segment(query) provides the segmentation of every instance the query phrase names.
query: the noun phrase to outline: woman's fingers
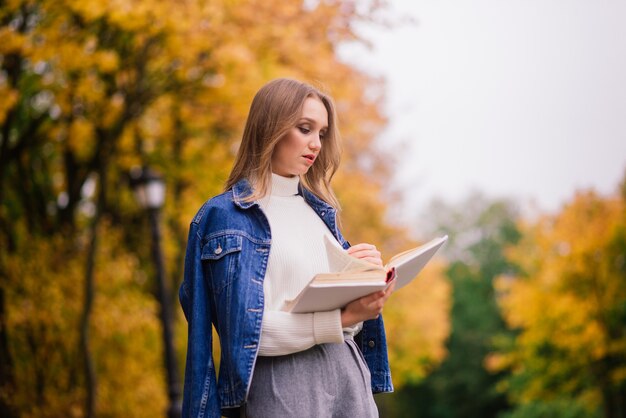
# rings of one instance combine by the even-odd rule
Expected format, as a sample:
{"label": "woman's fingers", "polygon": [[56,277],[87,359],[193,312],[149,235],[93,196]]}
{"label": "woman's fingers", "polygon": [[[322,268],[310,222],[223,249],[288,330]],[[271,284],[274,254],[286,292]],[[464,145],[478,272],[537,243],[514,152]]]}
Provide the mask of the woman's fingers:
{"label": "woman's fingers", "polygon": [[365,257],[360,257],[360,259],[379,266],[382,266],[382,259],[379,257],[372,256],[369,256]]}
{"label": "woman's fingers", "polygon": [[362,298],[362,303],[366,306],[374,308],[378,307],[382,308],[385,303],[393,291],[394,283],[390,287],[385,290],[378,291],[366,296]]}
{"label": "woman's fingers", "polygon": [[362,258],[368,256],[380,257],[381,255],[380,251],[377,250],[376,247],[372,246],[369,248],[359,248],[355,249],[355,247],[350,247],[348,250],[348,254],[358,258]]}
{"label": "woman's fingers", "polygon": [[382,261],[381,254],[374,245],[365,243],[361,243],[351,247],[346,251],[352,256],[358,258],[379,266],[383,265]]}
{"label": "woman's fingers", "polygon": [[381,290],[370,294],[363,297],[361,300],[364,305],[368,306],[377,301],[385,296],[385,291]]}
{"label": "woman's fingers", "polygon": [[393,292],[395,286],[395,282],[392,282],[390,286],[384,290],[376,292],[370,295],[366,296],[367,300],[364,300],[364,302],[368,308],[380,311],[377,313],[381,313],[383,307],[387,300]]}
{"label": "woman's fingers", "polygon": [[351,253],[366,250],[376,250],[376,246],[366,243],[362,243],[352,246],[347,250],[350,255]]}
{"label": "woman's fingers", "polygon": [[[375,292],[365,296],[350,303],[342,310],[342,322],[343,326],[350,326],[361,321],[377,318],[382,312],[385,303],[393,291],[396,283],[393,281],[387,289]],[[352,319],[344,323],[344,319],[348,317]]]}

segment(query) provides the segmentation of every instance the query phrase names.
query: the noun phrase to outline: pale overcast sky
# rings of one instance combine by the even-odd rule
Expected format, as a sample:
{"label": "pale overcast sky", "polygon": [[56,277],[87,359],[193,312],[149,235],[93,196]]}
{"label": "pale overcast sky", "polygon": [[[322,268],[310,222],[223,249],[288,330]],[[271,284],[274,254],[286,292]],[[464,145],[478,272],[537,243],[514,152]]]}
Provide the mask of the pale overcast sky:
{"label": "pale overcast sky", "polygon": [[394,15],[412,15],[416,24],[392,29],[364,27],[359,31],[374,44],[373,50],[351,45],[341,51],[346,60],[372,73],[384,76],[388,82],[386,110],[390,118],[389,128],[379,140],[386,146],[404,140],[408,145],[394,183],[410,190],[405,213],[419,213],[435,195],[457,202],[474,188],[494,197],[505,196],[517,198],[523,203],[533,201],[543,210],[554,211],[578,189],[592,187],[604,194],[615,190],[626,169],[626,0],[391,0]]}

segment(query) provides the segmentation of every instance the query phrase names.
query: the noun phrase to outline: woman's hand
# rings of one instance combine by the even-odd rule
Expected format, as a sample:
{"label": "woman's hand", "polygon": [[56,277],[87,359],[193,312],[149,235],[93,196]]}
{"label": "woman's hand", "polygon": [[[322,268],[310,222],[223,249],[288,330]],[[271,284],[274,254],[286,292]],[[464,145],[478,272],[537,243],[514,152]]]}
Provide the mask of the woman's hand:
{"label": "woman's hand", "polygon": [[384,304],[395,288],[395,279],[388,288],[382,291],[375,292],[365,296],[350,303],[341,311],[341,317],[342,327],[348,327],[363,321],[377,318],[382,312]]}
{"label": "woman's hand", "polygon": [[[367,295],[348,304],[341,312],[342,327],[347,327],[366,320],[377,318],[382,311],[384,304],[396,285],[394,281],[386,290],[377,292]],[[350,247],[347,251],[351,256],[362,259],[382,268],[383,264],[381,254],[373,244],[362,243]]]}
{"label": "woman's hand", "polygon": [[383,266],[381,254],[374,245],[365,243],[361,243],[351,247],[346,251],[352,256],[367,261],[378,266]]}

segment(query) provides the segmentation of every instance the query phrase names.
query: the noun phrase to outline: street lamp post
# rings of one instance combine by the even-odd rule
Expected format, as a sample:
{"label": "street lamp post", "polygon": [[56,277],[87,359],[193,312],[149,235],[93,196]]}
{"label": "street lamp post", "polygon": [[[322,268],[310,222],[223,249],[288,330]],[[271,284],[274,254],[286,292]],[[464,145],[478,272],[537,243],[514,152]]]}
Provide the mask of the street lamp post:
{"label": "street lamp post", "polygon": [[152,238],[151,247],[152,256],[155,264],[157,285],[156,290],[156,295],[160,305],[160,318],[162,325],[162,334],[164,349],[165,364],[167,372],[168,395],[169,399],[168,418],[181,418],[181,397],[180,384],[173,341],[173,323],[170,306],[170,293],[165,274],[163,256],[161,248],[160,211],[164,203],[165,195],[165,185],[163,177],[145,167],[136,169],[131,171],[131,184],[138,202],[148,213],[150,221]]}

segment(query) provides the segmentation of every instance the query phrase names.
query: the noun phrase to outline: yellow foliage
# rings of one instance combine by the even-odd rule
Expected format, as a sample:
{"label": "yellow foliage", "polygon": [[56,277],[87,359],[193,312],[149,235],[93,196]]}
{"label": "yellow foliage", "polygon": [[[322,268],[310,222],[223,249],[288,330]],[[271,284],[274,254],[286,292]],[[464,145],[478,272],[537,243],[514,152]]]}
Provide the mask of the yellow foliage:
{"label": "yellow foliage", "polygon": [[24,46],[27,40],[25,36],[19,33],[7,26],[3,27],[0,27],[0,53],[4,55],[14,53],[20,52]]}
{"label": "yellow foliage", "polygon": [[97,66],[101,72],[106,73],[110,73],[114,71],[118,68],[119,64],[119,57],[115,51],[102,51],[96,54],[95,59]]}
{"label": "yellow foliage", "polygon": [[98,385],[97,415],[115,417],[129,416],[146,418],[165,415],[167,403],[163,362],[163,349],[160,324],[158,320],[158,306],[154,298],[148,295],[140,284],[146,280],[136,257],[117,246],[121,236],[120,232],[105,226],[100,232],[103,239],[96,266],[96,292],[92,324],[94,357],[97,365]]}
{"label": "yellow foliage", "polygon": [[[53,417],[58,415],[59,410],[69,411],[77,402],[79,393],[72,387],[71,370],[58,367],[65,357],[76,358],[77,330],[67,319],[79,308],[79,292],[69,279],[79,266],[72,260],[63,263],[58,255],[66,253],[67,245],[59,235],[54,239],[45,241],[33,239],[23,243],[21,256],[3,254],[3,263],[8,273],[7,299],[11,302],[8,306],[6,321],[11,333],[12,352],[17,374],[17,395],[11,400],[14,405],[21,406],[27,416]],[[58,394],[51,388],[37,394],[37,388],[52,382],[56,381]],[[33,402],[36,398],[40,402]]]}
{"label": "yellow foliage", "polygon": [[[401,228],[386,223],[387,202],[393,200],[383,188],[389,177],[389,155],[375,148],[375,138],[386,122],[380,111],[383,84],[340,61],[335,51],[342,41],[356,39],[352,24],[370,18],[357,12],[350,1],[324,2],[305,7],[301,1],[255,0],[93,0],[10,0],[0,6],[0,17],[20,15],[23,6],[33,13],[33,25],[22,33],[9,26],[0,28],[0,56],[17,52],[24,61],[22,86],[0,85],[0,124],[12,110],[27,108],[34,91],[50,93],[52,103],[40,111],[47,117],[37,133],[37,159],[46,158],[41,176],[51,178],[53,195],[44,202],[49,225],[56,225],[56,197],[81,181],[76,175],[92,176],[94,153],[107,149],[107,208],[123,228],[136,228],[137,207],[123,188],[129,168],[149,163],[165,175],[168,185],[165,209],[165,253],[170,273],[180,280],[185,234],[192,216],[205,199],[220,192],[227,177],[253,94],[269,79],[290,76],[319,85],[336,99],[345,147],[342,169],[336,180],[336,190],[344,206],[343,219],[347,238],[352,242],[373,242],[388,256],[413,245]],[[86,253],[83,215],[71,233],[55,230],[49,240],[16,232],[25,241],[9,263],[11,342],[17,361],[17,378],[21,391],[15,402],[26,416],[81,416],[84,394],[82,367],[77,360],[77,316],[80,312]],[[104,225],[97,267],[97,294],[94,308],[92,339],[99,376],[98,416],[161,416],[165,404],[159,332],[151,296],[141,285],[140,266],[115,228]],[[389,307],[390,347],[397,385],[424,375],[443,356],[443,340],[447,332],[448,289],[436,267],[397,297],[397,308]],[[41,364],[47,365],[42,396],[33,393]],[[176,336],[184,335],[184,324],[178,323]],[[8,225],[6,210],[2,205],[2,222]],[[63,161],[74,161],[77,166],[70,170]],[[184,341],[176,340],[179,353],[184,350]],[[24,112],[25,126],[33,116]],[[372,13],[381,3],[373,2]]]}
{"label": "yellow foliage", "polygon": [[76,156],[84,160],[88,159],[92,154],[93,150],[92,149],[94,137],[94,128],[91,122],[83,118],[77,118],[70,125],[68,140],[68,145],[72,151],[76,154]]}
{"label": "yellow foliage", "polygon": [[[27,417],[81,417],[84,392],[82,366],[78,329],[83,297],[86,249],[80,240],[73,242],[60,234],[46,240],[31,237],[20,244],[19,253],[3,256],[2,262],[10,281],[7,287],[7,324],[10,330],[10,347],[16,367],[17,393],[11,401]],[[101,231],[101,242],[96,271],[97,290],[91,327],[91,345],[98,378],[98,395],[97,412],[99,416],[125,416],[150,417],[162,415],[165,408],[165,393],[162,373],[161,340],[154,299],[144,292],[138,284],[139,267],[136,259],[118,246],[119,233],[105,226]]]}
{"label": "yellow foliage", "polygon": [[529,402],[558,394],[577,397],[592,410],[603,402],[610,402],[602,388],[617,387],[624,384],[626,377],[622,369],[626,366],[626,337],[622,320],[626,301],[626,282],[623,278],[623,261],[626,250],[626,203],[618,197],[601,198],[592,192],[580,193],[556,216],[543,218],[534,225],[525,225],[525,235],[521,243],[510,251],[509,256],[523,268],[529,277],[501,277],[497,283],[503,314],[510,327],[519,331],[513,346],[503,350],[504,354],[491,362],[493,369],[511,369],[514,376],[523,375],[529,380],[527,386],[514,388],[513,395],[520,402]]}
{"label": "yellow foliage", "polygon": [[450,307],[450,286],[445,275],[445,267],[441,261],[434,260],[411,284],[391,296],[384,310],[385,323],[391,368],[394,385],[399,388],[406,383],[418,382],[427,376],[446,356],[445,343],[450,331],[449,311]]}
{"label": "yellow foliage", "polygon": [[17,103],[19,96],[19,92],[13,89],[9,89],[4,86],[0,85],[0,125],[5,122],[8,111]]}

